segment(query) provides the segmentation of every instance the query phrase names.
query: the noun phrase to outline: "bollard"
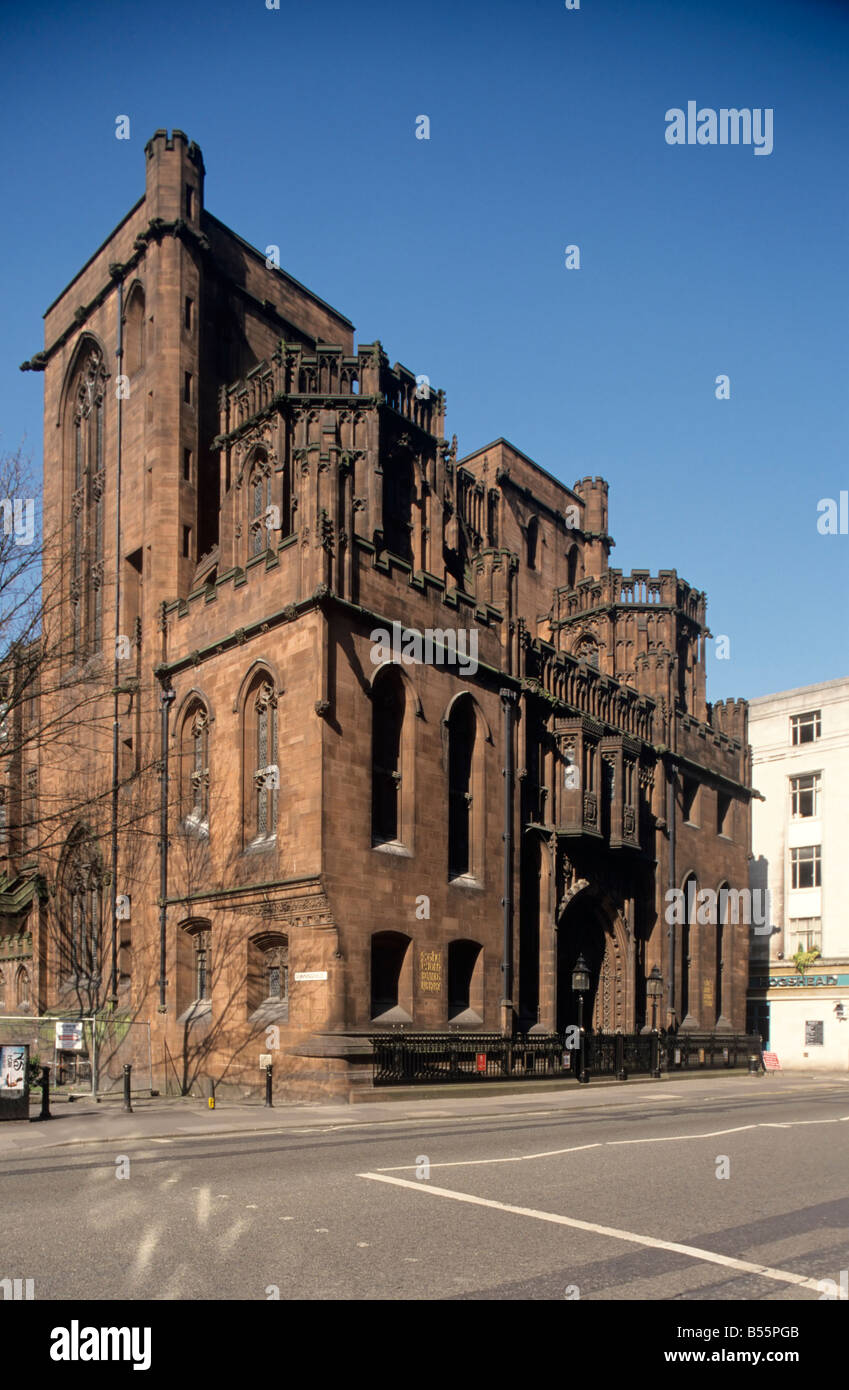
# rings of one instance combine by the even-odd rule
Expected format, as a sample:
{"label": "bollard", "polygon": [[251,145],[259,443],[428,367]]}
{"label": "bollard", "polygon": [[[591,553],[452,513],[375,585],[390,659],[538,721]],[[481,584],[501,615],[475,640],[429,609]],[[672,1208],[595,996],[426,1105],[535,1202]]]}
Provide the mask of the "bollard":
{"label": "bollard", "polygon": [[49,1107],[49,1083],[50,1065],[44,1065],[41,1070],[41,1087],[42,1091],[41,1106],[41,1110],[37,1120],[49,1120],[52,1118]]}
{"label": "bollard", "polygon": [[266,1080],[265,1103],[265,1107],[272,1107],[273,1103],[272,1098],[272,1066],[270,1063],[266,1068]]}
{"label": "bollard", "polygon": [[750,1053],[749,1058],[749,1074],[754,1075],[758,1074],[760,1067],[760,1058],[758,1053]]}
{"label": "bollard", "polygon": [[132,1113],[131,1096],[131,1065],[126,1063],[123,1067],[123,1100],[122,1111],[128,1113]]}

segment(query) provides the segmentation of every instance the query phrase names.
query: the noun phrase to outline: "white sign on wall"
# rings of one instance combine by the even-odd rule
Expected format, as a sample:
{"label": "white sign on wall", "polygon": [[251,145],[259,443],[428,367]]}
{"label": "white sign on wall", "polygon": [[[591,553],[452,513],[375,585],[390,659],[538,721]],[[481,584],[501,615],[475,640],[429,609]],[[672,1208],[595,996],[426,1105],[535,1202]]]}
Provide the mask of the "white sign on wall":
{"label": "white sign on wall", "polygon": [[328,971],[303,971],[294,973],[294,979],[296,982],[309,981],[326,981],[328,978]]}
{"label": "white sign on wall", "polygon": [[60,1051],[71,1051],[78,1052],[83,1050],[83,1022],[57,1021],[55,1025],[55,1050]]}

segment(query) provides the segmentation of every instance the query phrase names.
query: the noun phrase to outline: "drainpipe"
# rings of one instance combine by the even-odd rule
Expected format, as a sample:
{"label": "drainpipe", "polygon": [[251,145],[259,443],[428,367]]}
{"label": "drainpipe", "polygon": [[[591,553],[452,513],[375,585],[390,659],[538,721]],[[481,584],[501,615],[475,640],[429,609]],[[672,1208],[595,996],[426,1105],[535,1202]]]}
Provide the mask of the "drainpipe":
{"label": "drainpipe", "polygon": [[512,1036],[513,1029],[512,980],[512,880],[513,858],[513,793],[514,775],[513,742],[514,708],[518,697],[514,691],[502,688],[499,693],[504,712],[504,829],[503,836],[504,848],[502,964],[503,994],[501,1002],[502,1032],[504,1036]]}
{"label": "drainpipe", "polygon": [[166,927],[168,883],[168,731],[170,707],[176,695],[170,684],[170,676],[166,666],[157,666],[155,673],[162,686],[160,694],[161,716],[160,781],[160,828],[159,847],[160,869],[160,908],[159,915],[160,935],[159,1012],[166,1012]]}
{"label": "drainpipe", "polygon": [[[676,886],[676,803],[675,792],[676,766],[674,760],[670,759],[668,767],[667,810],[667,819],[669,834],[668,888],[673,891]],[[667,925],[669,975],[667,989],[667,1020],[669,1025],[674,1018],[675,1002],[675,926],[674,921]],[[667,896],[667,905],[675,900]]]}
{"label": "drainpipe", "polygon": [[[119,389],[117,397],[116,452],[115,585],[114,600],[113,707],[111,826],[111,965],[110,1000],[113,1010],[118,1006],[118,939],[117,916],[118,878],[119,750],[119,657],[121,578],[121,489],[122,467],[122,403],[123,389]],[[123,279],[117,281],[117,330],[116,349],[117,377],[122,375],[123,350]]]}

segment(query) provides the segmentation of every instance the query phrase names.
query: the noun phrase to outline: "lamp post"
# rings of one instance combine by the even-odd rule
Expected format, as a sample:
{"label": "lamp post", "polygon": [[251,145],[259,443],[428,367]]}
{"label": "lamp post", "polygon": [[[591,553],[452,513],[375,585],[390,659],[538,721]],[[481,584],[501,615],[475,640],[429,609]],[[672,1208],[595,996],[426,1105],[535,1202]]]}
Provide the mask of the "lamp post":
{"label": "lamp post", "polygon": [[586,1068],[585,1047],[585,1036],[583,1024],[583,995],[589,990],[590,984],[589,969],[581,952],[572,973],[572,989],[578,996],[579,1057],[578,1062],[578,1081],[585,1084],[589,1082],[589,1075]]}
{"label": "lamp post", "polygon": [[656,1079],[660,1078],[659,1038],[657,1028],[657,1007],[663,991],[663,980],[659,967],[655,964],[646,982],[646,994],[652,1005],[651,1060],[651,1076]]}

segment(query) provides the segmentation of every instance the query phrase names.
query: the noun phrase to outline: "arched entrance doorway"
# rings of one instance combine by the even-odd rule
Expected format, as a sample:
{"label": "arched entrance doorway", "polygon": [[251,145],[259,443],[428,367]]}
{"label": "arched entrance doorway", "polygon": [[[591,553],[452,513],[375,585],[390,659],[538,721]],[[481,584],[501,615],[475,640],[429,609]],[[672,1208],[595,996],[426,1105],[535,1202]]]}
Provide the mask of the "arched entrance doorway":
{"label": "arched entrance doorway", "polygon": [[587,893],[580,893],[567,907],[560,921],[557,934],[557,1030],[561,1031],[578,1023],[578,996],[572,991],[571,976],[579,955],[583,955],[590,973],[590,990],[584,997],[584,1026],[598,1032],[624,1031],[626,1012],[626,955],[623,929],[599,900]]}

